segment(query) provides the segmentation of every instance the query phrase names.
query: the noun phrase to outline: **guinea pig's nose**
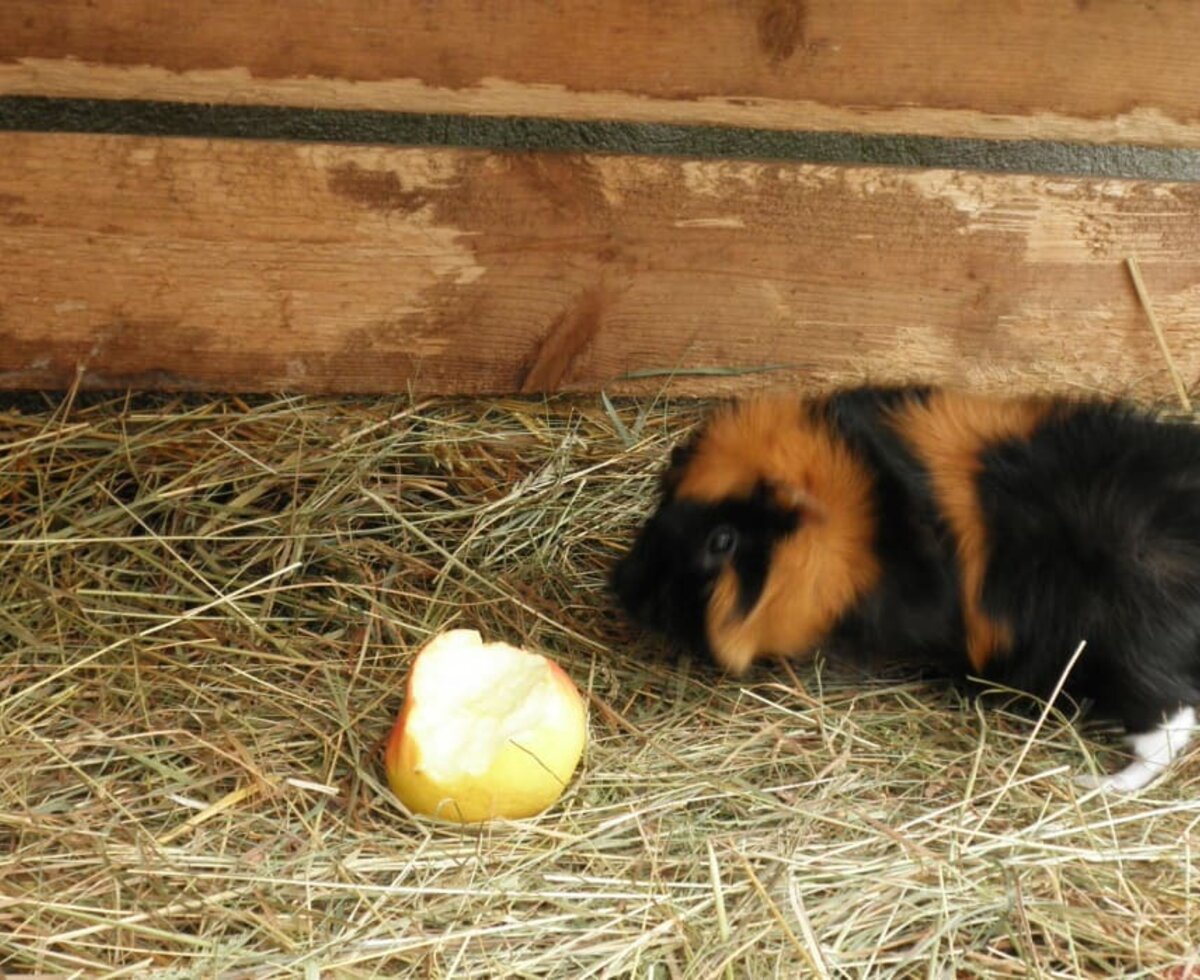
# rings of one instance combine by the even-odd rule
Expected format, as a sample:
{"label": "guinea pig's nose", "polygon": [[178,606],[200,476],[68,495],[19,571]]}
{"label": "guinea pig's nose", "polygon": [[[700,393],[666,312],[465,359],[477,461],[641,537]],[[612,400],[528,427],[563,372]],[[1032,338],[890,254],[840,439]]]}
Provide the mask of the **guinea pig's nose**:
{"label": "guinea pig's nose", "polygon": [[630,557],[626,555],[617,561],[613,567],[610,576],[610,585],[612,590],[624,604],[631,589],[631,581],[632,575]]}
{"label": "guinea pig's nose", "polygon": [[651,625],[654,618],[654,590],[649,582],[644,562],[634,549],[615,564],[611,574],[611,587],[620,604],[628,616],[644,625]]}

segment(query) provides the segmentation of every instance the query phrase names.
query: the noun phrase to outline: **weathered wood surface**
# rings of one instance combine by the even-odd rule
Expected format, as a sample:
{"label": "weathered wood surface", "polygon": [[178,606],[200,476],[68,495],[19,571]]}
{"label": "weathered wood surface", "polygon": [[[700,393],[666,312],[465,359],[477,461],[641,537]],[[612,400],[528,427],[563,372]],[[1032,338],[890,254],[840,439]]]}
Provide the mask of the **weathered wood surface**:
{"label": "weathered wood surface", "polygon": [[[0,134],[0,387],[67,386],[80,370],[85,386],[235,390],[479,392],[658,389],[666,379],[620,380],[631,372],[679,369],[671,390],[709,392],[770,384],[915,377],[948,379],[983,387],[1066,385],[1169,396],[1172,383],[1124,267],[1125,256],[1136,254],[1179,369],[1193,387],[1200,373],[1200,185],[670,159],[72,135]],[[780,371],[734,377],[688,376],[694,369],[781,367]]]}
{"label": "weathered wood surface", "polygon": [[958,0],[574,0],[553,4],[530,0],[293,0],[278,4],[257,0],[4,0],[0,5],[0,93],[151,99],[724,124],[737,126],[1200,145],[1200,5],[1190,0],[1157,0],[1153,3],[1046,0],[1023,3],[964,3]]}

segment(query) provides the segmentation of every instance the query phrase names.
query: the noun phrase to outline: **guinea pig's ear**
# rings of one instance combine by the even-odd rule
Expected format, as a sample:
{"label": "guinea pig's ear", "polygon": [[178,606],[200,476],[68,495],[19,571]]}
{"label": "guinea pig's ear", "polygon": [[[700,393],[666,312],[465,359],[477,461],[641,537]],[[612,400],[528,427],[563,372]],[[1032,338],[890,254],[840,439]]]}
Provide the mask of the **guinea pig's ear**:
{"label": "guinea pig's ear", "polygon": [[825,506],[805,489],[798,485],[784,481],[761,481],[755,493],[764,503],[794,515],[800,520],[806,522],[823,520],[825,516]]}

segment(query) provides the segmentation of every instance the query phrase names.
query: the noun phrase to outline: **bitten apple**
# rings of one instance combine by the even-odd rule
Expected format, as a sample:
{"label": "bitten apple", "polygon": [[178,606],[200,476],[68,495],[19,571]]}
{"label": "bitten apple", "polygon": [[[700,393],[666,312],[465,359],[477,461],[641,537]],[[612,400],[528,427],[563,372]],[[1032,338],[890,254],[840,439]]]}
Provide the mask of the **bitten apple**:
{"label": "bitten apple", "polygon": [[586,709],[577,687],[558,665],[541,655],[501,642],[485,643],[476,630],[454,629],[435,636],[418,654],[409,677],[405,701],[389,738],[385,758],[388,781],[400,800],[413,812],[464,823],[499,817],[518,818],[535,815],[553,804],[564,791],[582,755],[587,733]]}

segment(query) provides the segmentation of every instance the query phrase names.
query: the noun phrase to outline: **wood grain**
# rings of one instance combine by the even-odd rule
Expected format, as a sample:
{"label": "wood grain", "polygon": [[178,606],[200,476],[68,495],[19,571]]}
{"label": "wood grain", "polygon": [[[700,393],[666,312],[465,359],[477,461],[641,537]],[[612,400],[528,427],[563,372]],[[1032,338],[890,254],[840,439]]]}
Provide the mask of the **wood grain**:
{"label": "wood grain", "polygon": [[1200,5],[1190,0],[1049,0],[979,4],[948,0],[571,0],[552,4],[529,0],[302,0],[193,0],[185,5],[142,0],[7,0],[0,5],[0,92],[6,93],[601,119],[606,118],[773,128],[1200,145]]}
{"label": "wood grain", "polygon": [[[0,387],[68,386],[80,371],[86,386],[231,390],[481,392],[585,390],[714,392],[777,384],[922,377],[992,388],[1065,385],[1168,396],[1171,379],[1127,274],[1125,257],[1135,254],[1177,366],[1192,389],[1200,373],[1200,185],[649,158],[71,135],[0,134]],[[710,372],[763,367],[777,370],[723,377]],[[641,382],[621,379],[646,370],[658,374]]]}

